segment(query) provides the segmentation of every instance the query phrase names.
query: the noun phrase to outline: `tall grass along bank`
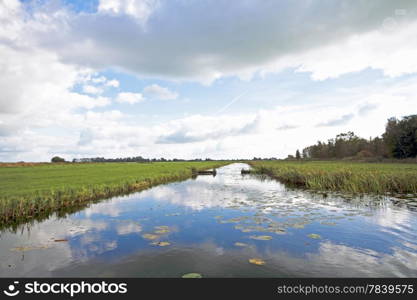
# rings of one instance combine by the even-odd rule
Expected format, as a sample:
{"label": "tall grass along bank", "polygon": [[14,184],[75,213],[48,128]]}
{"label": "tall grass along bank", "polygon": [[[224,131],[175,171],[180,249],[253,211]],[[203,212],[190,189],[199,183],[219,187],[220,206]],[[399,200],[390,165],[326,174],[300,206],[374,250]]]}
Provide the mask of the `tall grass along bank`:
{"label": "tall grass along bank", "polygon": [[248,163],[253,167],[255,173],[266,174],[283,182],[289,184],[308,188],[308,189],[328,191],[339,191],[351,193],[399,194],[417,194],[417,164],[389,163],[369,163],[347,162],[315,161],[256,161]]}
{"label": "tall grass along bank", "polygon": [[21,223],[31,219],[68,208],[81,206],[91,201],[128,193],[145,189],[154,185],[188,178],[192,176],[192,169],[201,170],[223,166],[226,162],[161,162],[157,163],[97,163],[75,164],[48,164],[15,166],[11,165],[0,167],[0,226]]}

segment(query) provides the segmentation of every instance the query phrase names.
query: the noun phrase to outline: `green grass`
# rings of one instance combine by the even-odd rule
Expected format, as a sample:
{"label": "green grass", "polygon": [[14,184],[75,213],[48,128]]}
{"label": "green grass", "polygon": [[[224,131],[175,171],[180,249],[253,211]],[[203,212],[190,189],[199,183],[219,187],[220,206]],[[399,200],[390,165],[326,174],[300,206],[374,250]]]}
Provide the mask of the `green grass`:
{"label": "green grass", "polygon": [[192,176],[192,168],[202,170],[225,165],[225,162],[159,162],[157,163],[97,163],[75,164],[45,164],[29,166],[0,166],[0,225],[12,223],[20,223],[38,216],[44,216],[53,212],[68,208],[82,206],[89,202],[144,189],[157,184],[184,179]]}
{"label": "green grass", "polygon": [[249,163],[254,169],[254,173],[259,173],[266,174],[283,182],[289,184],[308,188],[308,189],[324,191],[339,191],[351,193],[398,194],[417,194],[417,164],[397,163],[372,163],[350,162],[320,161],[255,161]]}

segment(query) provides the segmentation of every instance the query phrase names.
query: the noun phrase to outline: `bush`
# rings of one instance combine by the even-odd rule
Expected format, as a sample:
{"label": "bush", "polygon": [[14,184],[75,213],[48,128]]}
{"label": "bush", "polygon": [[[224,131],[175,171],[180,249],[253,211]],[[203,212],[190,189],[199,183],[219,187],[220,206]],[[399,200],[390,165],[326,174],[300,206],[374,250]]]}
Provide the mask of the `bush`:
{"label": "bush", "polygon": [[53,163],[65,162],[65,159],[58,156],[54,156],[51,160],[52,164]]}
{"label": "bush", "polygon": [[361,151],[357,153],[356,157],[361,158],[365,158],[374,157],[375,155],[371,152],[367,150],[361,150]]}

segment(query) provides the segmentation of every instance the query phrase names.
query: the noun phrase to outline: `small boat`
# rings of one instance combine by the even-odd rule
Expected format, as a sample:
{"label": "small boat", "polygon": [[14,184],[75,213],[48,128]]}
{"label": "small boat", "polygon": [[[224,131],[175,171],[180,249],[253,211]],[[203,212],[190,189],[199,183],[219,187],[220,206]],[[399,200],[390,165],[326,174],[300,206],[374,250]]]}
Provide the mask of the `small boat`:
{"label": "small boat", "polygon": [[211,175],[215,176],[217,173],[216,169],[210,170],[198,170],[198,171],[194,169],[193,170],[193,174],[196,175]]}
{"label": "small boat", "polygon": [[216,169],[212,169],[214,170],[210,170],[198,171],[199,176],[200,175],[216,175],[217,171],[216,173]]}
{"label": "small boat", "polygon": [[241,169],[241,173],[242,175],[245,174],[249,174],[252,172],[249,170]]}

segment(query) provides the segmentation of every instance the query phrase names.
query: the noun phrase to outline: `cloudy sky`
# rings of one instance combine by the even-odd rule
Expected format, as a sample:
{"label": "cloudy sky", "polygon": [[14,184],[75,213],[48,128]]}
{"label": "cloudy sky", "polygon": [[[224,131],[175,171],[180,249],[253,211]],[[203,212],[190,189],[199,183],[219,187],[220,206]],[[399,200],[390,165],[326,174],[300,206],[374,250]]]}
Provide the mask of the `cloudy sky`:
{"label": "cloudy sky", "polygon": [[386,119],[417,113],[417,0],[320,0],[267,0],[261,1],[199,0],[86,0],[36,1],[0,0],[0,161],[48,161],[55,154],[67,159],[102,156],[110,158],[133,156],[179,158],[224,158],[283,157],[317,141],[334,137],[338,133],[350,130],[363,137],[377,136],[383,133]]}

